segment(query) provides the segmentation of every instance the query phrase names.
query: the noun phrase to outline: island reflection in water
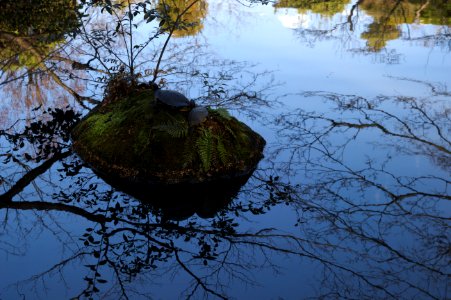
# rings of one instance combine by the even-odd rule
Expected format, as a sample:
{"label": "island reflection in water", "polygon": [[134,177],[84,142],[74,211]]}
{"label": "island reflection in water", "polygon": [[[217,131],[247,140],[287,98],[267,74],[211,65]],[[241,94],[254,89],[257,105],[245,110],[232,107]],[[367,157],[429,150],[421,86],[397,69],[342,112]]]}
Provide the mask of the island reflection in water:
{"label": "island reflection in water", "polygon": [[187,183],[173,184],[141,184],[125,183],[116,179],[96,173],[102,179],[116,189],[123,191],[141,201],[144,206],[149,206],[150,211],[158,211],[162,218],[166,220],[182,221],[187,219],[195,214],[202,218],[213,218],[221,210],[226,209],[230,203],[238,194],[240,190],[246,183],[253,172],[236,178],[226,179],[219,179],[211,182],[191,184]]}
{"label": "island reflection in water", "polygon": [[[260,118],[264,124],[259,130],[270,130],[265,156],[249,180],[227,189],[227,194],[215,187],[211,195],[218,202],[204,207],[205,199],[196,195],[195,202],[180,209],[164,205],[168,191],[161,191],[161,201],[138,199],[120,191],[100,178],[72,152],[69,131],[80,119],[81,103],[88,107],[90,103],[82,97],[47,110],[2,105],[14,114],[2,119],[0,130],[0,236],[1,270],[0,299],[12,299],[25,295],[32,298],[177,298],[276,298],[314,298],[439,299],[449,298],[449,213],[450,187],[449,93],[444,84],[403,78],[391,78],[397,85],[408,84],[424,92],[414,97],[402,94],[362,97],[363,87],[354,85],[355,94],[343,94],[331,91],[298,92],[296,99],[313,99],[315,104],[294,108],[276,107],[284,102],[281,94],[275,97],[279,102],[265,102],[271,90],[261,86],[258,80],[247,90],[234,89],[226,74],[239,74],[235,69],[199,87],[204,93],[198,99],[223,105]],[[2,95],[16,87],[25,88],[28,84],[20,70],[2,69]],[[73,62],[65,61],[66,67],[52,69],[67,86],[73,83],[72,78],[63,76],[68,69],[78,80],[93,70],[72,70]],[[103,94],[94,85],[103,85],[100,79],[84,85],[91,88],[76,90],[97,99]],[[375,43],[364,39],[362,43],[373,51],[383,52],[388,42]],[[178,204],[184,204],[192,197],[182,189],[175,191]],[[51,90],[42,97],[51,106],[61,100]],[[370,11],[368,1],[351,2],[349,8],[365,4],[360,12]],[[420,17],[432,9],[432,1],[419,12]],[[443,39],[447,26],[440,28],[435,37]],[[393,27],[363,26],[362,31]],[[49,56],[41,68],[46,69],[55,57]],[[193,76],[189,85],[195,86],[199,78]],[[43,78],[34,68],[32,78]],[[72,56],[85,63],[91,58]],[[43,101],[36,101],[29,107],[37,107]],[[423,41],[431,41],[434,37],[425,36]],[[398,7],[411,1],[398,1]],[[374,18],[380,24],[385,17]],[[271,113],[264,111],[270,105]]]}

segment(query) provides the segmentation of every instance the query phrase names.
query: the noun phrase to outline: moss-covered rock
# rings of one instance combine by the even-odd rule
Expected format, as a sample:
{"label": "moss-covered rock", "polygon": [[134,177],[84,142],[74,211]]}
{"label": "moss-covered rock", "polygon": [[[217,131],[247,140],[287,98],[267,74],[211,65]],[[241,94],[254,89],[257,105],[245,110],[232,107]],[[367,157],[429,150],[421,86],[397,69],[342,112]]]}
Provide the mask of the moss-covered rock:
{"label": "moss-covered rock", "polygon": [[73,146],[77,153],[98,172],[107,176],[140,184],[154,183],[159,184],[198,183],[249,175],[255,168],[261,158],[265,140],[243,123],[228,115],[225,110],[210,110],[207,120],[197,126],[189,126],[187,118],[188,112],[168,109],[156,104],[151,90],[146,89],[132,93],[127,97],[98,106],[81,121],[72,132]]}

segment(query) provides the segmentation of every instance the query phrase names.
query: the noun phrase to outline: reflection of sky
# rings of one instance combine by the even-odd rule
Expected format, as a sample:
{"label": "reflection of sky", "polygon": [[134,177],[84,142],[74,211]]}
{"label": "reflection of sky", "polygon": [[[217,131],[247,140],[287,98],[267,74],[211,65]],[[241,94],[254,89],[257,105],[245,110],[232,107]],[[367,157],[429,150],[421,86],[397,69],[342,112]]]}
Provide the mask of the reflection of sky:
{"label": "reflection of sky", "polygon": [[[256,70],[275,70],[276,81],[284,83],[273,92],[277,95],[313,90],[362,95],[371,98],[380,94],[397,95],[424,96],[428,94],[428,88],[415,83],[397,80],[387,76],[404,77],[433,82],[442,82],[451,87],[449,72],[451,65],[449,53],[441,49],[424,47],[420,42],[398,41],[390,41],[387,48],[380,53],[363,54],[353,50],[361,49],[365,44],[357,35],[349,36],[349,32],[335,32],[329,40],[314,39],[308,36],[303,38],[296,29],[305,27],[326,29],[325,24],[317,24],[320,18],[306,14],[300,15],[293,9],[275,11],[270,5],[247,8],[237,5],[231,10],[219,10],[222,1],[213,1],[209,6],[210,14],[207,18],[202,34],[212,51],[222,58],[257,63]],[[279,296],[289,299],[306,296],[313,288],[307,285],[315,282],[315,276],[320,276],[320,270],[315,270],[311,263],[299,260],[294,262],[280,258],[276,260],[284,267],[285,275],[276,278],[270,270],[256,271],[255,278],[262,284],[263,288],[244,288],[235,290],[231,293],[239,298],[243,295],[253,298],[267,299]],[[0,278],[8,277],[8,283],[14,280],[23,278],[21,270],[33,265],[33,271],[43,270],[55,253],[51,252],[58,243],[50,233],[29,240],[32,244],[29,249],[30,256],[7,258],[0,271]],[[293,231],[292,224],[297,218],[290,209],[284,207],[273,209],[269,214],[257,217],[244,225],[254,229],[260,226],[274,226],[284,231]],[[434,173],[434,168],[427,159],[415,158],[413,164],[410,157],[401,157],[396,166],[388,166],[394,169],[399,168],[404,174],[415,174]],[[286,106],[272,112],[276,114],[294,107],[302,107],[308,109],[322,109],[319,98],[304,98],[298,95],[290,95],[281,99]],[[369,144],[358,145],[345,158],[362,161],[368,153],[382,159],[386,152],[372,153],[373,145]],[[246,120],[272,144],[278,135],[268,125],[250,120]],[[166,285],[155,291],[155,295],[166,295],[170,298],[176,298],[178,290],[167,289]],[[413,32],[432,32],[436,27],[420,27],[415,24]],[[379,135],[372,132],[364,137],[363,142],[372,142]],[[79,234],[79,227],[70,219],[67,227]],[[397,59],[397,64],[388,64],[384,63],[390,55]],[[57,217],[65,221],[66,215],[57,213]],[[141,38],[148,33],[147,28],[140,32]],[[72,284],[81,279],[73,274]],[[186,277],[177,278],[181,284],[185,283]],[[343,15],[338,15],[338,19],[345,19]],[[365,24],[369,19],[363,18]],[[239,115],[243,120],[247,117]]]}
{"label": "reflection of sky", "polygon": [[[260,64],[262,69],[277,70],[277,79],[286,83],[283,89],[291,92],[303,90],[326,90],[347,93],[357,93],[361,95],[375,95],[381,93],[386,94],[407,92],[414,94],[420,91],[412,91],[410,83],[405,86],[400,82],[384,77],[388,75],[412,78],[434,82],[447,81],[450,86],[448,73],[451,68],[451,60],[446,52],[436,48],[432,49],[422,46],[421,42],[395,41],[389,42],[387,49],[380,53],[360,54],[349,50],[365,47],[365,42],[359,39],[357,33],[335,31],[336,39],[316,42],[313,37],[303,40],[293,29],[302,25],[324,29],[328,27],[312,23],[312,19],[308,14],[303,15],[297,14],[296,10],[277,10],[275,15],[273,7],[266,6],[252,8],[256,13],[247,16],[242,20],[237,16],[235,22],[244,24],[232,32],[224,32],[214,35],[209,33],[210,28],[206,27],[204,31],[212,48],[216,50],[224,57],[251,61]],[[385,64],[379,62],[391,56],[399,57],[399,63],[394,65]],[[222,13],[215,14],[215,20],[224,18],[225,25],[227,16]]]}

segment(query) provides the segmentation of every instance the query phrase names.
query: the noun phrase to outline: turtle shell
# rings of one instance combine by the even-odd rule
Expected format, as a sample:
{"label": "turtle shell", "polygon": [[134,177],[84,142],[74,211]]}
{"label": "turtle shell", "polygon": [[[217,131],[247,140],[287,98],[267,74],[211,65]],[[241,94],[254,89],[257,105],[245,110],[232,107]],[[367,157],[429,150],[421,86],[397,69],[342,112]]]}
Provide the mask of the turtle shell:
{"label": "turtle shell", "polygon": [[194,107],[194,102],[189,100],[187,97],[179,92],[172,90],[163,90],[159,88],[156,84],[152,84],[152,88],[154,91],[154,95],[155,99],[157,102],[173,108],[177,108]]}

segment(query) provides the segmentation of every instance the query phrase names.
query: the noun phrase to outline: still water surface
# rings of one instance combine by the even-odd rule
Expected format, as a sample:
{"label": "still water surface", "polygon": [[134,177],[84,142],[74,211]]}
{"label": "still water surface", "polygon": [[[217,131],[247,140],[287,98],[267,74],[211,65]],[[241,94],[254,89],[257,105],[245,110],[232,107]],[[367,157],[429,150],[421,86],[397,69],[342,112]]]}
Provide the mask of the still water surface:
{"label": "still water surface", "polygon": [[[103,96],[108,70],[114,73],[127,52],[122,39],[114,39],[110,48],[89,44],[99,32],[115,29],[114,17],[99,8],[89,8],[77,35],[52,33],[53,27],[33,25],[24,29],[19,25],[43,19],[0,21],[0,47],[0,299],[63,299],[70,298],[137,299],[209,298],[260,299],[350,298],[449,299],[450,253],[450,182],[451,160],[450,123],[451,47],[450,30],[451,10],[447,1],[280,1],[268,4],[212,0],[199,2],[190,16],[195,27],[174,33],[162,63],[159,83],[180,90],[201,104],[228,108],[229,112],[252,127],[266,139],[265,157],[249,180],[241,187],[231,186],[228,196],[213,194],[204,200],[181,194],[176,204],[163,205],[165,196],[149,190],[146,199],[136,199],[105,183],[70,150],[69,128],[85,113]],[[162,34],[134,62],[142,80],[151,80],[157,52],[165,41]],[[136,45],[145,41],[155,28],[138,20],[134,36]],[[70,13],[60,26],[75,27]],[[77,64],[89,62],[89,69]],[[185,1],[169,1],[171,6]]]}

